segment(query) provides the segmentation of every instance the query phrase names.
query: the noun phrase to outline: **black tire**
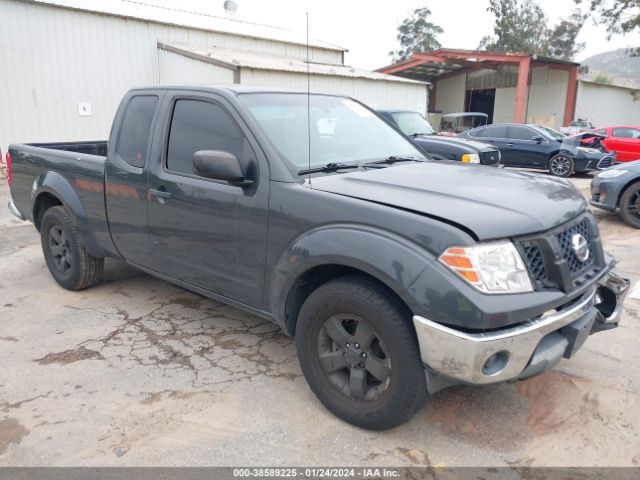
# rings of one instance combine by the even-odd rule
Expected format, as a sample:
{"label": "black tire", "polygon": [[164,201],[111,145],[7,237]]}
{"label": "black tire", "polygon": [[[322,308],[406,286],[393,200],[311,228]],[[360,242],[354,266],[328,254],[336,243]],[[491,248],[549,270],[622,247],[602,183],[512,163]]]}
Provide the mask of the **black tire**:
{"label": "black tire", "polygon": [[635,228],[640,228],[640,182],[633,184],[626,189],[620,200],[620,213],[624,221],[629,225]]}
{"label": "black tire", "polygon": [[[359,276],[348,276],[333,280],[321,286],[310,295],[302,306],[296,327],[296,346],[302,371],[311,389],[325,407],[338,417],[358,427],[374,430],[386,430],[404,423],[422,407],[427,397],[426,380],[410,312],[375,282]],[[343,341],[339,344],[333,339],[338,331]],[[359,338],[366,339],[362,347],[355,341]],[[358,356],[364,355],[361,365],[357,365]],[[334,331],[332,325],[339,325],[343,329]],[[381,378],[373,377],[372,370]]]}
{"label": "black tire", "polygon": [[558,153],[549,159],[548,164],[548,169],[550,174],[559,177],[566,178],[571,176],[574,172],[575,167],[575,163],[573,159],[567,155],[562,153]]}
{"label": "black tire", "polygon": [[48,209],[44,214],[41,225],[41,241],[44,255],[49,271],[59,285],[66,289],[75,291],[84,289],[95,285],[100,282],[103,273],[104,259],[91,256],[86,250],[78,234],[74,223],[66,208],[59,206]]}

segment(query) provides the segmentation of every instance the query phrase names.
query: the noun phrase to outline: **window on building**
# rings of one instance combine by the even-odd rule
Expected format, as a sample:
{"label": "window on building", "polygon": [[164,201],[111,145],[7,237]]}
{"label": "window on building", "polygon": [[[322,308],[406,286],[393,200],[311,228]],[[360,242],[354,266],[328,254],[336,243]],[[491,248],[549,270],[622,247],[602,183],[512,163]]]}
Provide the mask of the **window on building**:
{"label": "window on building", "polygon": [[148,143],[153,119],[158,102],[158,97],[149,95],[142,95],[132,97],[127,106],[122,122],[116,150],[117,155],[119,156],[132,166],[143,167],[146,159]]}
{"label": "window on building", "polygon": [[171,122],[167,154],[167,168],[177,172],[193,174],[193,156],[195,152],[202,150],[216,150],[231,153],[239,159],[243,157],[244,134],[237,124],[221,106],[211,102],[185,99],[176,101]]}

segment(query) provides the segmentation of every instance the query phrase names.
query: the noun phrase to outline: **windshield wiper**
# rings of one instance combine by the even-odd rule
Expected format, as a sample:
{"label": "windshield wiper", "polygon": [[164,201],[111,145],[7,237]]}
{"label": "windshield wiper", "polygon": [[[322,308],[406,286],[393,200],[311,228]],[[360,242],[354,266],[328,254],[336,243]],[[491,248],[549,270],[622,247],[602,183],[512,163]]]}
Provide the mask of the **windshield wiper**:
{"label": "windshield wiper", "polygon": [[415,138],[419,136],[428,135],[435,135],[435,132],[431,132],[417,133],[417,132],[410,135],[411,138]]}
{"label": "windshield wiper", "polygon": [[319,167],[315,167],[307,169],[300,170],[297,175],[301,175],[313,173],[324,173],[333,172],[344,169],[355,169],[359,168],[359,164],[330,163]]}
{"label": "windshield wiper", "polygon": [[363,164],[363,167],[370,167],[379,168],[378,165],[382,166],[385,165],[391,165],[400,162],[405,162],[414,161],[421,162],[426,160],[426,159],[414,156],[408,155],[410,156],[390,156],[385,159],[381,160],[367,162]]}

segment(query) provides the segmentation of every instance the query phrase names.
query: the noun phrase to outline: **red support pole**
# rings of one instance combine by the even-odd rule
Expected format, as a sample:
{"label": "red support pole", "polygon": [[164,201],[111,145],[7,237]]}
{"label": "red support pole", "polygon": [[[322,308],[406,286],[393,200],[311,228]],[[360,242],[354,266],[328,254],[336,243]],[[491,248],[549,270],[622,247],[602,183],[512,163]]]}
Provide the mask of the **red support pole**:
{"label": "red support pole", "polygon": [[573,65],[569,71],[564,115],[563,122],[563,126],[568,126],[572,120],[574,114],[576,101],[577,89],[577,81],[578,67]]}
{"label": "red support pole", "polygon": [[521,58],[519,63],[517,84],[516,89],[516,94],[514,114],[514,123],[525,123],[525,117],[526,106],[527,100],[528,82],[530,62],[530,56],[526,56]]}

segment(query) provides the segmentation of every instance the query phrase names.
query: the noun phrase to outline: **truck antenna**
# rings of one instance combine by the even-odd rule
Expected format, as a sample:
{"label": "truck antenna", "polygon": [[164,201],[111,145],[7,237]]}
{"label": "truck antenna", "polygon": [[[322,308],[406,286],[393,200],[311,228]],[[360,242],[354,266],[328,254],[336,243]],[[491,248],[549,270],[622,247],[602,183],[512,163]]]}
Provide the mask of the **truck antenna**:
{"label": "truck antenna", "polygon": [[310,113],[310,74],[309,41],[309,13],[307,10],[306,15],[306,58],[307,80],[307,130],[308,136],[308,176],[309,186],[312,187],[311,182],[311,175],[310,171],[311,167],[311,129],[310,122],[311,118]]}

